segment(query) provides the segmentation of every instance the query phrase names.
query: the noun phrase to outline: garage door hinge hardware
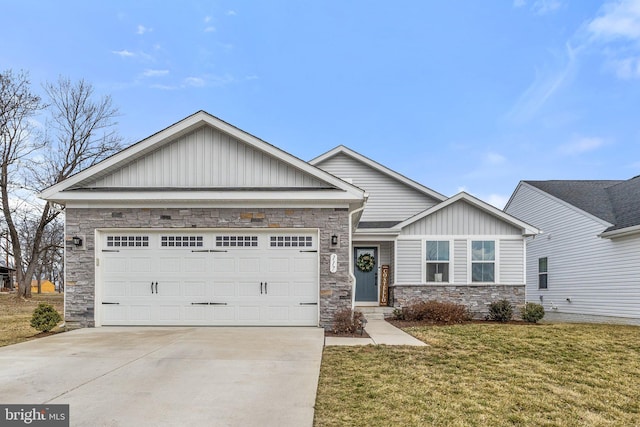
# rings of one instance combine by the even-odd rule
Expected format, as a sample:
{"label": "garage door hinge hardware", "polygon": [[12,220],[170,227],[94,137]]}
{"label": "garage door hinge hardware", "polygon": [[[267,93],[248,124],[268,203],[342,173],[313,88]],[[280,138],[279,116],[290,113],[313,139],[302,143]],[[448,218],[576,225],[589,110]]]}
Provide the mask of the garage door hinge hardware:
{"label": "garage door hinge hardware", "polygon": [[103,249],[102,252],[112,252],[116,253],[120,251],[118,250],[113,250],[107,249]]}
{"label": "garage door hinge hardware", "polygon": [[102,302],[103,305],[118,305],[121,303],[117,302]]}
{"label": "garage door hinge hardware", "polygon": [[301,253],[316,253],[319,251],[317,250],[300,250]]}
{"label": "garage door hinge hardware", "polygon": [[223,252],[225,253],[229,251],[225,250],[221,250],[209,249],[205,249],[203,250],[193,250],[190,252],[195,253],[195,252],[200,253],[218,253]]}
{"label": "garage door hinge hardware", "polygon": [[298,304],[302,305],[317,305],[317,302],[308,303],[307,303],[302,302]]}
{"label": "garage door hinge hardware", "polygon": [[192,302],[191,305],[227,305],[227,303],[213,302]]}

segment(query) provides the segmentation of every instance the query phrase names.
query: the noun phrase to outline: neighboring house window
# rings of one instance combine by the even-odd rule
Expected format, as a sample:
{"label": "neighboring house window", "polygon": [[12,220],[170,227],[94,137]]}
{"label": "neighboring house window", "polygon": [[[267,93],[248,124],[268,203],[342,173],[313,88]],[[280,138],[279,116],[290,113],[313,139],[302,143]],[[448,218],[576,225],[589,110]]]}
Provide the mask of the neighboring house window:
{"label": "neighboring house window", "polygon": [[495,282],[495,241],[472,241],[472,282],[486,282],[490,283]]}
{"label": "neighboring house window", "polygon": [[542,257],[544,258],[539,258],[538,263],[538,281],[539,289],[547,289],[548,285],[548,261],[547,257]]}
{"label": "neighboring house window", "polygon": [[426,246],[427,282],[449,282],[449,241],[427,241]]}

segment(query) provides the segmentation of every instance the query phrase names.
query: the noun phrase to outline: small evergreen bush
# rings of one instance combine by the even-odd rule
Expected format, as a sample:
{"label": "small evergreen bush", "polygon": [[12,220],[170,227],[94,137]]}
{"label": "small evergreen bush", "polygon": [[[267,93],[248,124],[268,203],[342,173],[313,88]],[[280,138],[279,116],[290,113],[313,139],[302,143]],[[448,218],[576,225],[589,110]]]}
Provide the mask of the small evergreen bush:
{"label": "small evergreen bush", "polygon": [[30,325],[37,330],[43,332],[47,332],[53,329],[62,319],[62,318],[52,305],[48,304],[49,303],[40,302],[38,307],[34,310]]}
{"label": "small evergreen bush", "polygon": [[536,323],[544,317],[545,313],[543,306],[541,304],[533,303],[526,303],[521,312],[522,319],[527,322]]}
{"label": "small evergreen bush", "polygon": [[513,316],[513,306],[508,300],[505,299],[501,300],[492,302],[489,306],[489,312],[488,319],[493,321],[506,322],[512,320]]}
{"label": "small evergreen bush", "polygon": [[350,309],[346,308],[338,311],[334,314],[333,333],[337,334],[344,333],[355,333],[357,330],[362,328],[362,323],[364,319],[363,313],[358,311],[353,311]]}

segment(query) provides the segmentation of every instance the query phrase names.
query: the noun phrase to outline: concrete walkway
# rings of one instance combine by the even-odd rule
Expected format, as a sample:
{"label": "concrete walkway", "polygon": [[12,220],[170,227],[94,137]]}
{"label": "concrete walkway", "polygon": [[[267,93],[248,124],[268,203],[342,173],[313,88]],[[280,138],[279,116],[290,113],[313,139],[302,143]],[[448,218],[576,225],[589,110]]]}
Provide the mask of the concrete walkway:
{"label": "concrete walkway", "polygon": [[365,330],[371,338],[326,337],[325,338],[325,346],[335,346],[378,345],[396,345],[419,346],[428,346],[425,343],[408,334],[384,320],[369,320],[366,325]]}

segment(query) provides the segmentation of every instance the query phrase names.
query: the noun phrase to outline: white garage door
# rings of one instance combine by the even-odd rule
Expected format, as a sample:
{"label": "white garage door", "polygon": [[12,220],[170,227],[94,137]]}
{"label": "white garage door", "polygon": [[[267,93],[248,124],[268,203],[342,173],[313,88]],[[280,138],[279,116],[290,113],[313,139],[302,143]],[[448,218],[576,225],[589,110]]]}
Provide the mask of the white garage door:
{"label": "white garage door", "polygon": [[196,233],[167,230],[132,233],[104,232],[100,235],[102,249],[98,253],[98,316],[102,325],[286,325],[313,326],[318,325],[318,257],[316,232],[292,230],[274,232],[238,231]]}

